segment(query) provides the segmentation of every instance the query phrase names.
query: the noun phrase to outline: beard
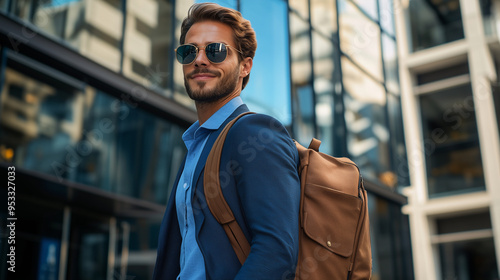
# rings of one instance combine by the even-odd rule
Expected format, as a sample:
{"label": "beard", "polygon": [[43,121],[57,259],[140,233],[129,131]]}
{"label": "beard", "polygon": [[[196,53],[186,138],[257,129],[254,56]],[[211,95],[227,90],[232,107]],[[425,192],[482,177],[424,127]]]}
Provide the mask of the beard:
{"label": "beard", "polygon": [[193,100],[198,103],[211,103],[224,98],[234,92],[238,84],[239,76],[239,67],[237,66],[230,72],[228,74],[226,78],[218,81],[214,88],[211,89],[205,88],[207,82],[197,82],[198,89],[193,89],[190,85],[187,77],[197,74],[202,73],[209,73],[215,75],[216,77],[220,77],[220,73],[206,69],[198,69],[193,71],[184,77],[184,81],[186,90],[189,97]]}

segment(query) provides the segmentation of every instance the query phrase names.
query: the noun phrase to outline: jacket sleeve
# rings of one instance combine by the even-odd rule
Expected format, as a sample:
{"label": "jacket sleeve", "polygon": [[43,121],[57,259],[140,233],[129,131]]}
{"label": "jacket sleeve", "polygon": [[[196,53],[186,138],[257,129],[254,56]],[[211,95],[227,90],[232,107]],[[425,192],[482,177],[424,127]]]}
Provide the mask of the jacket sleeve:
{"label": "jacket sleeve", "polygon": [[236,123],[230,131],[228,137],[233,139],[231,149],[232,158],[240,168],[234,174],[242,211],[245,218],[245,224],[250,234],[251,251],[235,279],[287,279],[294,274],[298,256],[299,211],[300,195],[300,182],[297,171],[298,161],[298,154],[295,145],[286,130],[280,122],[269,116],[259,114],[246,116]]}

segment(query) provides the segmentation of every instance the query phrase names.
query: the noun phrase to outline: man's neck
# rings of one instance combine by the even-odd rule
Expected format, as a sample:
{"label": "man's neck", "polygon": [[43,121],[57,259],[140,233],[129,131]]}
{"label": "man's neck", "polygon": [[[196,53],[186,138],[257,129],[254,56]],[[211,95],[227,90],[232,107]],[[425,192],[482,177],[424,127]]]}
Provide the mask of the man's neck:
{"label": "man's neck", "polygon": [[205,122],[214,114],[221,108],[231,100],[236,97],[240,95],[240,91],[233,93],[221,99],[209,103],[201,102],[197,102],[195,103],[197,111],[199,123],[200,126]]}

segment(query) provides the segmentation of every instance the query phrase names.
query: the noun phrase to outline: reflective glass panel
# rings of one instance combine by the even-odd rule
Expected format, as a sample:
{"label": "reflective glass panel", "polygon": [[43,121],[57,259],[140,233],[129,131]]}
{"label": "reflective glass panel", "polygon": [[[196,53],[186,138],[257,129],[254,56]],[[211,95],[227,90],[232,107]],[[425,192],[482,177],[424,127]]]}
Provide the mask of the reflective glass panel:
{"label": "reflective glass panel", "polygon": [[368,16],[375,20],[378,20],[377,0],[349,0],[352,1],[365,12]]}
{"label": "reflective glass panel", "polygon": [[438,69],[433,70],[422,73],[416,75],[416,82],[418,85],[422,85],[442,80],[459,76],[469,75],[470,71],[467,61],[461,62],[457,64],[447,65]]}
{"label": "reflective glass panel", "polygon": [[309,11],[308,2],[310,1],[298,0],[289,0],[288,2],[289,6],[292,11],[292,13],[296,13],[300,18],[305,19],[307,20],[309,17]]}
{"label": "reflective glass panel", "polygon": [[6,12],[7,10],[8,0],[0,0],[0,9],[1,11],[5,11]]}
{"label": "reflective glass panel", "polygon": [[157,202],[162,204],[166,202],[173,179],[185,152],[185,148],[181,138],[184,128],[172,124],[139,109],[135,103],[127,103],[67,77],[59,72],[41,72],[29,76],[22,73],[26,70],[20,65],[11,60],[5,73],[5,81],[2,92],[3,97],[0,110],[0,148],[6,152],[1,154],[1,161],[14,163],[17,167],[49,174],[59,181],[67,180],[92,186],[112,192]]}
{"label": "reflective glass panel", "polygon": [[[393,0],[378,0],[379,2],[380,14],[380,23],[383,30],[389,34],[393,36],[395,35],[395,30],[394,21],[395,13],[393,5]],[[399,7],[402,4],[398,4],[398,9]],[[396,11],[400,13],[400,10]]]}
{"label": "reflective glass panel", "polygon": [[444,243],[439,245],[441,272],[442,279],[461,279],[474,280],[495,279],[499,279],[498,268],[496,262],[495,247],[493,238],[485,238],[487,239],[469,240],[456,242]]}
{"label": "reflective glass panel", "polygon": [[378,80],[383,81],[380,36],[380,30],[378,25],[361,13],[351,2],[347,2],[344,7],[340,12],[340,45],[343,52],[359,65],[366,70]]}
{"label": "reflective glass panel", "polygon": [[496,86],[497,87],[493,87],[492,94],[493,92],[494,108],[495,106],[496,116],[496,122],[498,126],[499,135],[500,137],[500,87]]}
{"label": "reflective glass panel", "polygon": [[495,21],[495,15],[493,1],[489,0],[479,0],[480,7],[482,15],[484,32],[486,36],[491,36],[495,34],[497,29]]}
{"label": "reflective glass panel", "polygon": [[173,5],[171,0],[133,0],[128,2],[129,7],[126,14],[127,20],[124,37],[123,64],[123,74],[144,86],[152,89],[164,95],[170,96],[171,92],[167,90],[171,82],[171,65],[175,62],[173,50],[177,44],[172,42],[173,34]]}
{"label": "reflective glass panel", "polygon": [[437,234],[445,234],[463,232],[467,231],[486,230],[492,228],[491,221],[491,216],[489,212],[484,212],[478,213],[467,214],[459,216],[440,218],[436,218],[436,228]]}
{"label": "reflective glass panel", "polygon": [[168,187],[172,186],[178,167],[184,156],[185,147],[181,137],[184,129],[164,121],[152,115],[136,109],[132,109],[122,102],[120,106],[122,120],[116,120],[116,137],[112,147],[116,163],[109,166],[116,170],[113,186],[117,187],[116,192],[146,199],[163,204],[167,201],[169,193]]}
{"label": "reflective glass panel", "polygon": [[402,214],[400,205],[369,192],[368,195],[368,208],[370,220],[370,230],[372,254],[372,279],[397,280],[405,280],[414,279],[412,258],[408,216]]}
{"label": "reflective glass panel", "polygon": [[460,5],[459,0],[439,1],[413,0],[409,2],[409,14],[411,26],[411,40],[413,47],[413,51],[416,51],[436,46],[464,38],[463,24],[461,16]]}
{"label": "reflective glass panel", "polygon": [[429,197],[484,190],[485,185],[473,99],[470,83],[437,92],[420,95],[420,102],[422,122],[424,150],[426,161]]}
{"label": "reflective glass panel", "polygon": [[50,34],[67,42],[82,54],[115,71],[120,71],[123,18],[121,0],[76,0],[72,1],[31,1],[30,5],[26,5],[24,1],[15,1],[15,6],[22,10],[29,6],[30,11],[29,15],[19,14],[22,18],[31,22],[46,33]]}
{"label": "reflective glass panel", "polygon": [[158,246],[158,238],[162,216],[155,218],[151,217],[136,219],[121,219],[117,221],[117,240],[115,266],[115,274],[113,279],[153,279],[153,273],[156,260],[156,250]]}
{"label": "reflective glass panel", "polygon": [[241,12],[244,18],[249,20],[256,33],[258,45],[254,59],[249,81],[242,93],[242,98],[251,110],[270,115],[278,119],[286,126],[290,126],[292,122],[291,109],[290,82],[290,60],[288,30],[288,12],[286,2],[279,0],[255,0],[251,1],[241,1]]}
{"label": "reflective glass panel", "polygon": [[334,129],[333,100],[335,92],[335,86],[340,87],[340,81],[335,81],[334,76],[334,54],[334,47],[332,41],[316,32],[313,32],[313,49],[314,71],[314,90],[316,97],[315,111],[316,117],[316,122],[318,129],[318,133],[317,137],[322,140],[322,145],[320,147],[321,151],[328,154],[332,154]]}
{"label": "reflective glass panel", "polygon": [[390,148],[389,144],[390,134],[386,118],[386,95],[383,87],[364,73],[354,64],[345,57],[341,57],[343,80],[346,93],[344,98],[345,110],[345,120],[347,127],[347,140],[349,155],[357,164],[363,172],[365,177],[381,181],[385,175],[390,169]]}
{"label": "reflective glass panel", "polygon": [[383,178],[385,184],[392,187],[399,186],[410,186],[410,176],[406,148],[404,132],[402,111],[401,104],[401,99],[399,95],[388,94],[388,116],[390,128],[391,142],[391,148],[393,160],[392,172],[387,172]]}
{"label": "reflective glass panel", "polygon": [[314,28],[317,31],[328,37],[333,37],[337,30],[337,25],[336,10],[335,1],[323,0],[311,0],[311,21]]}
{"label": "reflective glass panel", "polygon": [[292,93],[293,115],[294,116],[293,123],[294,138],[300,143],[307,146],[315,133],[314,129],[315,123],[314,101],[312,83],[312,73],[310,37],[307,23],[293,13],[290,13],[290,42],[292,82]]}
{"label": "reflective glass panel", "polygon": [[30,11],[32,6],[33,6],[33,1],[21,0],[10,0],[11,4],[9,13],[23,20],[27,21],[31,21]]}
{"label": "reflective glass panel", "polygon": [[81,213],[74,211],[71,215],[71,224],[69,237],[67,275],[67,279],[90,280],[106,280],[107,278],[109,244],[110,240],[110,220],[96,214],[92,215],[89,213]]}
{"label": "reflective glass panel", "polygon": [[32,23],[46,33],[63,40],[72,46],[82,54],[115,71],[120,71],[123,16],[122,11],[121,0],[82,0],[60,1],[29,1],[13,0],[11,13],[15,16]]}
{"label": "reflective glass panel", "polygon": [[382,46],[384,63],[385,79],[386,86],[389,91],[393,93],[398,94],[400,90],[399,89],[399,74],[397,54],[397,49],[396,42],[390,37],[385,34],[382,34]]}

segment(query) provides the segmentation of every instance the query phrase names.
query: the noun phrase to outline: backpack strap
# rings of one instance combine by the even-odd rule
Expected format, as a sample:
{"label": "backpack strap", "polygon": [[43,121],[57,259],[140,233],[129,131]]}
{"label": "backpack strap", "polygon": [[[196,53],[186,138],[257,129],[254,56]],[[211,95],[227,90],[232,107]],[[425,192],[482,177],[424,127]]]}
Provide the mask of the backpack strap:
{"label": "backpack strap", "polygon": [[241,114],[227,124],[216,140],[206,161],[204,177],[204,191],[207,204],[212,214],[215,218],[223,227],[236,254],[241,264],[243,264],[250,252],[250,245],[243,232],[237,222],[232,211],[224,198],[220,184],[220,180],[219,176],[220,170],[220,160],[224,143],[229,130],[235,122],[245,115],[249,114],[253,114],[253,112],[246,112]]}

